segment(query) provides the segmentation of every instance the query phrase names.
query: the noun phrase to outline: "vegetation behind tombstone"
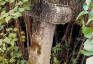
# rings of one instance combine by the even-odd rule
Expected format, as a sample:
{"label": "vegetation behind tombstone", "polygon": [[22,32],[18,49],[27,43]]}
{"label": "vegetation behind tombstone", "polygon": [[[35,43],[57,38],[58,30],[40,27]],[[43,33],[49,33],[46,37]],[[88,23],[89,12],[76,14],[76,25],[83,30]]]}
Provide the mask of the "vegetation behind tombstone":
{"label": "vegetation behind tombstone", "polygon": [[[17,26],[11,25],[16,22],[13,22],[18,19],[18,18],[22,16],[23,12],[30,9],[29,5],[28,0],[17,1],[15,0],[0,0],[0,64],[25,64],[26,60],[24,59],[22,54],[24,53],[20,50],[23,50],[19,47],[20,45],[19,46],[20,42],[20,41],[24,43],[25,39],[25,35],[24,31],[21,30],[20,32],[20,30]],[[20,33],[20,37],[19,39],[19,34],[17,33]]]}
{"label": "vegetation behind tombstone", "polygon": [[[87,0],[81,5],[83,9],[83,11],[81,11],[76,19],[77,20],[76,24],[79,24],[82,28],[81,32],[84,34],[85,38],[82,38],[82,36],[80,37],[79,38],[80,32],[76,38],[75,36],[76,40],[77,41],[71,40],[74,41],[73,44],[68,45],[70,44],[65,44],[65,46],[60,44],[57,44],[53,49],[53,58],[54,56],[53,60],[54,58],[53,62],[54,64],[58,64],[60,62],[60,58],[58,57],[61,55],[58,55],[61,50],[63,55],[64,51],[64,50],[68,49],[69,54],[68,52],[69,55],[71,54],[71,56],[68,56],[66,59],[67,61],[67,63],[64,59],[64,62],[62,59],[63,63],[64,64],[85,64],[85,62],[84,62],[86,58],[86,56],[90,56],[93,55],[93,50],[92,52],[93,48],[92,42],[93,43],[92,41],[93,39],[92,40],[93,34],[92,36],[93,32],[93,25],[92,27],[93,22],[92,24],[93,18],[92,20],[93,16],[93,13],[92,15],[93,11],[93,1],[91,0]],[[73,46],[71,46],[75,43],[78,43],[78,46],[77,44]],[[61,58],[65,56],[65,54],[61,57]],[[68,57],[69,59],[68,61],[67,59]],[[63,48],[68,47],[65,49]],[[59,48],[62,47],[62,49]],[[70,51],[74,50],[73,51],[73,52]],[[73,34],[75,34],[74,32]],[[73,37],[72,39],[74,39]],[[67,42],[66,40],[65,42]],[[83,54],[85,55],[82,55]]]}
{"label": "vegetation behind tombstone", "polygon": [[80,11],[81,13],[83,4],[85,1],[83,0],[78,0],[70,1],[66,0],[68,1],[64,0],[66,1],[61,1],[65,4],[67,4],[72,8],[73,12],[73,16],[71,22],[62,26],[60,25],[58,25],[58,26],[55,33],[54,42],[57,44],[55,45],[54,46],[52,52],[52,59],[51,64],[85,64],[85,62],[86,56],[82,55],[80,52],[83,48],[83,44],[85,40],[85,38],[83,38],[81,27],[82,25],[81,26],[81,21],[77,20],[76,19],[76,18],[78,15]]}
{"label": "vegetation behind tombstone", "polygon": [[[84,44],[84,50],[81,51],[84,55],[89,56],[93,55],[93,47],[92,49],[93,45],[92,46],[93,40],[92,42],[93,38],[93,4],[92,0],[86,0],[86,1],[83,5],[83,11],[78,15],[77,19],[81,20],[82,24],[82,32],[87,39]],[[87,17],[87,21],[85,18],[84,20],[84,15],[88,15]]]}

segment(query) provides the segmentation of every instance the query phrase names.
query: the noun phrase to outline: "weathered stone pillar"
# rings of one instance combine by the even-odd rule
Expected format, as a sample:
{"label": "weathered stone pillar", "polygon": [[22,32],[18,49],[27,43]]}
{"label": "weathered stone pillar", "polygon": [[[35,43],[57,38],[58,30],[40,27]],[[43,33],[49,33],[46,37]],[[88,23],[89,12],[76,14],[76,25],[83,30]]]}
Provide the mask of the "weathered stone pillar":
{"label": "weathered stone pillar", "polygon": [[[40,13],[39,18],[38,15],[34,14],[36,17],[33,17],[35,21],[37,18],[38,17],[38,21],[36,21],[34,22],[33,20],[33,24],[34,28],[33,27],[32,41],[29,53],[30,55],[29,54],[29,59],[27,63],[28,64],[50,64],[51,53],[51,49],[53,41],[54,32],[55,30],[56,24],[64,24],[68,22],[70,22],[72,14],[72,13],[71,9],[67,6],[63,6],[58,4],[46,3],[48,4],[44,4],[41,8],[42,8],[42,12]],[[37,29],[36,30],[36,31],[33,30]]]}

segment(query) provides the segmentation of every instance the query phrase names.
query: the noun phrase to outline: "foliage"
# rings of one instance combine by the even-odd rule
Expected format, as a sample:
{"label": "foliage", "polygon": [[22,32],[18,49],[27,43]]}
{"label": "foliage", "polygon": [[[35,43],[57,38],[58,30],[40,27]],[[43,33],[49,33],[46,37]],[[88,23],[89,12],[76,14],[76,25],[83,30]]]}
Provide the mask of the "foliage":
{"label": "foliage", "polygon": [[2,26],[3,27],[5,26],[1,24],[5,23],[9,23],[11,20],[12,19],[16,19],[21,16],[22,16],[22,12],[24,12],[26,10],[30,10],[30,6],[28,0],[23,0],[18,2],[14,5],[13,9],[7,10],[8,7],[6,7],[6,4],[11,4],[15,2],[15,0],[0,0],[0,14],[1,12],[0,17],[0,27],[1,27],[0,29],[2,29]]}
{"label": "foliage", "polygon": [[60,43],[56,44],[55,48],[54,46],[53,48],[53,55],[52,53],[53,59],[53,64],[60,64],[59,60],[58,60],[56,55],[61,49],[61,44]]}
{"label": "foliage", "polygon": [[14,28],[7,28],[5,32],[4,33],[0,33],[0,63],[3,64],[14,64],[15,63],[20,64],[24,64],[25,62],[25,60],[22,60],[22,55],[19,51],[19,49],[16,43],[18,40],[16,33],[18,30],[17,28],[12,29]]}
{"label": "foliage", "polygon": [[[18,29],[16,28],[11,28],[13,27],[9,28],[5,28],[4,30],[4,26],[6,26],[5,23],[8,23],[14,19],[16,19],[21,16],[22,16],[23,12],[26,10],[30,10],[30,5],[28,1],[29,0],[22,0],[17,2],[16,0],[0,0],[0,64],[16,64],[14,63],[19,64],[25,64],[25,60],[22,60],[22,55],[19,50],[19,48],[17,42],[20,38],[23,43],[25,40],[25,34],[22,30],[21,35],[21,36],[22,37],[18,38],[17,33]],[[7,7],[10,6],[10,4],[14,5],[11,7]]]}
{"label": "foliage", "polygon": [[[82,32],[87,39],[84,44],[84,50],[81,50],[81,54],[82,53],[87,56],[93,55],[93,25],[92,27],[93,23],[93,4],[92,0],[85,0],[87,1],[83,4],[83,8],[84,10],[78,15],[77,19],[82,20],[82,24],[83,24],[82,28]],[[84,20],[84,16],[87,15],[88,15],[88,19],[86,23]]]}

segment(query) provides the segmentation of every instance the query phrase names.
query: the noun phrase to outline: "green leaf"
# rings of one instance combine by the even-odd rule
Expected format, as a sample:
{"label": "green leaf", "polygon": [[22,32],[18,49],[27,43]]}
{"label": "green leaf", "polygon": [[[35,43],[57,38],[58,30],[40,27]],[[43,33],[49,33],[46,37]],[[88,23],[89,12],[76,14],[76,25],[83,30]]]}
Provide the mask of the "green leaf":
{"label": "green leaf", "polygon": [[23,30],[21,33],[21,34],[25,34]]}
{"label": "green leaf", "polygon": [[8,23],[12,17],[10,16],[9,16],[5,18],[6,22]]}
{"label": "green leaf", "polygon": [[6,28],[7,33],[8,31],[12,31],[14,29],[12,28]]}
{"label": "green leaf", "polygon": [[87,11],[83,11],[78,15],[77,19],[81,19],[83,15],[90,13]]}
{"label": "green leaf", "polygon": [[0,30],[4,28],[5,25],[0,25]]}
{"label": "green leaf", "polygon": [[77,60],[75,58],[71,58],[71,61],[75,64],[77,64]]}
{"label": "green leaf", "polygon": [[22,39],[25,39],[27,37],[25,36],[21,36]]}
{"label": "green leaf", "polygon": [[9,1],[7,0],[6,0],[4,1]]}
{"label": "green leaf", "polygon": [[10,44],[10,40],[12,40],[10,38],[6,37],[4,40],[5,43]]}
{"label": "green leaf", "polygon": [[8,61],[12,63],[16,61],[14,58],[12,58]]}
{"label": "green leaf", "polygon": [[2,53],[4,53],[4,50],[2,48],[0,51]]}
{"label": "green leaf", "polygon": [[53,47],[53,52],[56,53],[60,50],[61,50],[60,46],[61,48],[61,44],[59,42],[58,45],[57,43],[55,47]]}
{"label": "green leaf", "polygon": [[18,31],[18,28],[14,28],[14,31]]}
{"label": "green leaf", "polygon": [[23,8],[19,8],[19,12],[23,12],[25,9]]}
{"label": "green leaf", "polygon": [[12,3],[16,0],[9,0],[10,3]]}
{"label": "green leaf", "polygon": [[13,52],[10,53],[11,57],[15,57],[15,53]]}
{"label": "green leaf", "polygon": [[18,58],[22,56],[22,54],[18,52],[17,54],[16,52],[16,57]]}
{"label": "green leaf", "polygon": [[10,45],[13,46],[15,45],[15,41],[10,41]]}
{"label": "green leaf", "polygon": [[16,45],[14,48],[17,53],[19,49]]}
{"label": "green leaf", "polygon": [[89,13],[89,19],[92,20],[93,20],[93,11],[92,9]]}
{"label": "green leaf", "polygon": [[29,2],[25,2],[27,3],[24,3],[24,6],[25,10],[30,10],[30,6]]}
{"label": "green leaf", "polygon": [[6,59],[0,56],[0,61],[4,61]]}
{"label": "green leaf", "polygon": [[19,12],[14,12],[16,13],[10,14],[14,17],[12,18],[17,18],[23,15]]}
{"label": "green leaf", "polygon": [[5,5],[6,1],[2,1],[1,0],[0,5]]}
{"label": "green leaf", "polygon": [[3,43],[3,39],[0,39],[0,47]]}
{"label": "green leaf", "polygon": [[93,3],[91,3],[89,7],[91,9],[93,9]]}
{"label": "green leaf", "polygon": [[14,33],[10,33],[9,36],[11,38],[15,38],[17,35]]}
{"label": "green leaf", "polygon": [[26,60],[21,60],[20,64],[21,62],[21,64],[25,64]]}
{"label": "green leaf", "polygon": [[21,36],[21,41],[24,42],[25,42],[25,38],[27,38],[25,36]]}
{"label": "green leaf", "polygon": [[13,37],[13,41],[17,41],[19,39],[15,37],[14,39]]}
{"label": "green leaf", "polygon": [[6,50],[6,48],[7,47],[3,46],[3,50]]}
{"label": "green leaf", "polygon": [[3,11],[2,10],[1,15],[3,15],[7,12],[5,11]]}
{"label": "green leaf", "polygon": [[20,60],[18,58],[17,63],[18,64],[20,64]]}
{"label": "green leaf", "polygon": [[2,25],[5,21],[5,19],[1,19],[0,21],[0,25]]}
{"label": "green leaf", "polygon": [[81,50],[81,53],[85,55],[85,56],[89,56],[93,55],[93,51]]}
{"label": "green leaf", "polygon": [[7,50],[8,53],[11,49],[14,49],[12,47],[8,47]]}
{"label": "green leaf", "polygon": [[55,56],[53,62],[57,64],[59,64],[59,62]]}
{"label": "green leaf", "polygon": [[15,6],[16,7],[12,10],[17,11],[18,11],[18,6]]}
{"label": "green leaf", "polygon": [[82,33],[83,33],[85,37],[90,38],[92,38],[93,37],[92,32],[93,32],[93,28],[91,27],[82,26]]}
{"label": "green leaf", "polygon": [[5,18],[5,17],[9,16],[9,13],[4,13],[6,14],[2,14],[1,13],[0,20]]}
{"label": "green leaf", "polygon": [[93,40],[91,39],[87,39],[84,44],[84,49],[88,51],[93,51]]}
{"label": "green leaf", "polygon": [[7,7],[3,7],[2,10],[2,11],[6,11],[7,9]]}
{"label": "green leaf", "polygon": [[86,10],[88,10],[89,6],[85,3],[83,5],[83,9]]}
{"label": "green leaf", "polygon": [[22,1],[18,1],[20,2],[16,3],[16,6],[21,5],[24,3]]}
{"label": "green leaf", "polygon": [[28,2],[28,0],[23,0],[23,2]]}
{"label": "green leaf", "polygon": [[91,0],[86,0],[87,5],[89,6],[91,2]]}

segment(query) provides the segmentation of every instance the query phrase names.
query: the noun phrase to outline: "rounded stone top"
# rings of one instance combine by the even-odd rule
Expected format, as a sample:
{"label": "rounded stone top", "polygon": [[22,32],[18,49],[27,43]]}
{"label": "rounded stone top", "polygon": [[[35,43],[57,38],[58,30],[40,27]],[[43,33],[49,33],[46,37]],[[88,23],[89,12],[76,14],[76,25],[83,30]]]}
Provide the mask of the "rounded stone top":
{"label": "rounded stone top", "polygon": [[43,9],[41,15],[42,20],[53,24],[64,24],[68,22],[70,22],[72,15],[72,11],[70,7],[68,6],[64,6],[60,4],[53,4],[49,3],[45,5],[44,4]]}

